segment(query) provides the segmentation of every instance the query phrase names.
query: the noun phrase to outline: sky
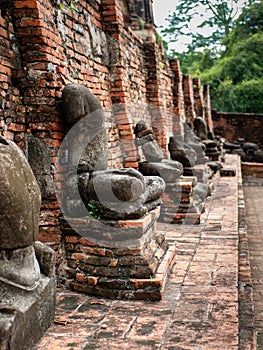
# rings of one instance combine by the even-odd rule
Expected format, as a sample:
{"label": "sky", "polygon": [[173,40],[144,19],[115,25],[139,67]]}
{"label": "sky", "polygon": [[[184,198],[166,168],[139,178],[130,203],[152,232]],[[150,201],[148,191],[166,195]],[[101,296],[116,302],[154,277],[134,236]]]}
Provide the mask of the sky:
{"label": "sky", "polygon": [[169,15],[169,14],[173,12],[175,8],[178,3],[178,1],[174,0],[153,0],[153,7],[155,23],[157,26],[161,25],[165,25],[166,21],[165,20]]}
{"label": "sky", "polygon": [[[153,7],[154,21],[157,27],[157,31],[160,33],[160,29],[158,29],[159,26],[167,26],[168,22],[167,23],[166,18],[168,18],[169,14],[172,14],[178,2],[177,0],[153,0]],[[182,51],[184,48],[184,46],[182,42],[178,42],[180,43],[170,45],[169,47],[178,49],[178,50]]]}
{"label": "sky", "polygon": [[[159,26],[168,26],[168,23],[166,19],[169,15],[173,13],[175,8],[179,2],[180,1],[174,0],[153,0],[153,5],[154,21],[157,27],[157,30],[161,35],[160,30],[161,29],[158,29]],[[183,51],[185,48],[184,44],[185,40],[185,38],[181,38],[177,43],[173,43],[169,45],[169,48],[172,48],[177,50],[178,51]]]}

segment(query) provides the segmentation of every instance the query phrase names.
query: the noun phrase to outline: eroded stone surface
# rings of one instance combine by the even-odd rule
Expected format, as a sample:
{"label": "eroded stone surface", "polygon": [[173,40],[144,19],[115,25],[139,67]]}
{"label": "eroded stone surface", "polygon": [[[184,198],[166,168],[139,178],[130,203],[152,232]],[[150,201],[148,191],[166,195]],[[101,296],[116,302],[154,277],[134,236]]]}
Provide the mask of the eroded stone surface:
{"label": "eroded stone surface", "polygon": [[185,144],[184,146],[182,143],[176,138],[178,137],[170,137],[168,147],[170,153],[171,159],[179,162],[182,163],[184,167],[191,168],[195,163],[197,159],[196,154],[196,152],[190,147]]}
{"label": "eroded stone surface", "polygon": [[15,249],[25,247],[33,244],[37,238],[38,232],[38,214],[40,207],[41,199],[38,185],[31,169],[22,151],[12,142],[0,136],[0,187],[1,191],[0,214],[0,249]]}
{"label": "eroded stone surface", "polygon": [[31,168],[36,178],[41,192],[41,196],[44,200],[55,194],[55,188],[51,171],[51,158],[50,149],[46,143],[42,140],[38,138],[31,135],[27,135],[25,142],[25,146],[24,150],[25,152]]}
{"label": "eroded stone surface", "polygon": [[[56,286],[55,269],[55,254],[51,249],[36,241],[38,233],[38,217],[41,200],[39,187],[31,169],[22,151],[12,142],[7,140],[0,136],[0,188],[1,193],[0,238],[0,348],[4,350],[29,350],[36,343],[53,320],[55,306]],[[44,259],[49,258],[49,263]]]}
{"label": "eroded stone surface", "polygon": [[110,170],[103,172],[94,172],[88,186],[88,191],[89,203],[98,209],[102,218],[119,220],[120,219],[133,219],[142,217],[148,211],[154,208],[161,203],[158,200],[165,188],[165,183],[160,177],[152,177],[146,181],[143,175],[134,169],[129,169]]}
{"label": "eroded stone surface", "polygon": [[75,167],[80,172],[88,172],[96,170],[105,170],[107,167],[108,158],[107,147],[107,139],[106,130],[104,126],[104,113],[101,104],[97,98],[93,95],[89,89],[81,85],[75,84],[69,84],[65,86],[62,95],[62,102],[65,118],[71,130],[67,135],[68,143],[68,163],[70,169]]}

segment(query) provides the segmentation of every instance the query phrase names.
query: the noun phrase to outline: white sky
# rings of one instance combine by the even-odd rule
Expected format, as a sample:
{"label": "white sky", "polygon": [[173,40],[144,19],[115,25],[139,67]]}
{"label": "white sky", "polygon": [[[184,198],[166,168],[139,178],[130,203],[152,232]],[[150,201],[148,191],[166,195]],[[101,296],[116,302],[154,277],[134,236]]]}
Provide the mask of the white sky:
{"label": "white sky", "polygon": [[167,18],[174,10],[178,3],[178,1],[176,0],[153,0],[153,7],[155,23],[157,26],[166,24],[165,18]]}
{"label": "white sky", "polygon": [[[168,26],[168,21],[167,23],[166,19],[169,15],[173,13],[179,1],[177,0],[153,0],[153,5],[154,21],[157,27],[162,25],[165,26],[163,27]],[[173,43],[168,46],[175,49],[178,51],[182,51],[185,47],[183,43],[185,39],[184,40],[183,38],[176,43]],[[160,29],[157,28],[157,31],[160,32]]]}

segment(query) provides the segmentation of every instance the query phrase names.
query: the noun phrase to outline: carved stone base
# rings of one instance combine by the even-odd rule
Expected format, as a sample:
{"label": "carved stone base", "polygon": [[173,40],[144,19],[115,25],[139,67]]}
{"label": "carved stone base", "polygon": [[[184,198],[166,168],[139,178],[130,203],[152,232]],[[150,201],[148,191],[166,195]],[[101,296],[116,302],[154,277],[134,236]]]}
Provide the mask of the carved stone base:
{"label": "carved stone base", "polygon": [[55,253],[49,248],[40,242],[36,242],[34,247],[39,265],[41,273],[34,288],[27,289],[23,286],[13,284],[8,281],[1,280],[0,285],[0,350],[30,350],[34,345],[42,336],[46,330],[53,322],[55,310],[56,294],[55,259]]}
{"label": "carved stone base", "polygon": [[66,258],[62,267],[60,279],[61,283],[75,291],[108,298],[125,299],[146,299],[157,300],[161,299],[167,276],[174,262],[175,248],[169,246],[163,234],[156,233],[156,225],[160,212],[159,206],[140,219],[112,221],[108,220],[100,221],[92,219],[73,219],[67,218],[63,222],[63,233],[65,242]]}

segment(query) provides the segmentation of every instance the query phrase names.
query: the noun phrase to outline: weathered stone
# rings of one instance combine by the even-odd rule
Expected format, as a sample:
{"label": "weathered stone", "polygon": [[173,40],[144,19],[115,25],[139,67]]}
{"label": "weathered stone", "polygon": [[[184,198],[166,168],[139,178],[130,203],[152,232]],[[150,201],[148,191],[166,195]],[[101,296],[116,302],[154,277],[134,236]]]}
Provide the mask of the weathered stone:
{"label": "weathered stone", "polygon": [[137,145],[141,145],[142,149],[144,155],[146,160],[149,162],[161,162],[163,158],[163,152],[154,138],[152,131],[148,127],[147,129],[146,123],[142,120],[141,120],[137,122],[137,123],[134,130],[134,134],[136,135],[136,143]]}
{"label": "weathered stone", "polygon": [[140,137],[139,135],[146,130],[149,130],[146,125],[145,121],[143,120],[139,120],[136,124],[134,129],[134,133],[136,137]]}
{"label": "weathered stone", "polygon": [[205,151],[204,153],[205,147],[202,143],[188,142],[187,145],[191,147],[196,153],[197,156],[200,157],[204,157],[205,155]]}
{"label": "weathered stone", "polygon": [[224,168],[220,169],[220,176],[228,176],[232,177],[233,175],[233,177],[236,176],[236,169],[231,168],[227,168],[223,167]]}
{"label": "weathered stone", "polygon": [[27,350],[32,348],[35,344],[43,335],[46,330],[53,322],[55,310],[56,292],[56,279],[53,274],[52,278],[47,278],[43,276],[40,280],[37,288],[33,292],[26,291],[22,291],[13,286],[7,285],[1,282],[0,287],[1,304],[0,307],[0,339],[1,349],[18,350],[16,349]]}
{"label": "weathered stone", "polygon": [[26,290],[33,290],[37,285],[39,281],[40,277],[40,272],[39,265],[36,258],[34,248],[31,244],[30,246],[23,248],[8,250],[0,250],[0,260],[1,264],[0,277],[0,281],[13,285]]}
{"label": "weathered stone", "polygon": [[158,176],[162,178],[166,181],[169,182],[173,182],[177,180],[181,175],[182,171],[180,166],[178,166],[178,162],[174,162],[176,164],[171,164],[172,162],[150,163],[146,162],[143,162],[139,163],[139,169],[142,174],[146,176]]}
{"label": "weathered stone", "polygon": [[144,205],[144,199],[138,199],[137,201],[129,203],[130,202],[122,202],[122,204],[115,202],[103,201],[103,202],[99,200],[91,199],[90,204],[96,208],[100,213],[101,218],[106,219],[120,220],[137,219],[141,217],[147,213],[147,209]]}
{"label": "weathered stone", "polygon": [[0,298],[1,302],[0,309],[0,347],[4,350],[14,350],[19,349],[24,350],[31,349],[43,334],[53,321],[55,308],[56,287],[55,268],[55,253],[49,248],[40,243],[35,243],[38,232],[38,217],[40,206],[40,193],[37,182],[23,153],[16,145],[0,136],[0,167],[1,195],[0,252]]}
{"label": "weathered stone", "polygon": [[124,202],[137,200],[145,191],[145,180],[143,176],[137,171],[131,168],[126,169],[111,170],[100,172],[94,172],[92,175],[91,180],[88,186],[89,199],[94,199],[98,198],[102,201],[120,201]]}
{"label": "weathered stone", "polygon": [[254,143],[249,142],[245,142],[242,146],[243,150],[247,153],[248,150],[255,151],[258,149],[258,145]]}
{"label": "weathered stone", "polygon": [[159,177],[155,176],[147,176],[145,177],[146,185],[146,190],[147,194],[146,203],[149,202],[154,201],[160,198],[165,189],[165,183],[163,179]]}
{"label": "weathered stone", "polygon": [[263,150],[259,149],[260,150],[256,150],[254,153],[254,161],[258,163],[263,163]]}
{"label": "weathered stone", "polygon": [[55,188],[53,178],[51,171],[51,157],[50,150],[47,144],[42,140],[31,135],[27,135],[25,139],[25,144],[24,151],[27,157],[29,163],[34,174],[36,178],[41,192],[41,196],[44,200],[55,194]]}
{"label": "weathered stone", "polygon": [[195,150],[196,153],[199,158],[204,157],[205,155],[204,150],[205,152],[205,146],[201,141],[200,143],[200,138],[196,136],[190,127],[185,123],[184,126],[184,143],[191,147],[191,148]]}
{"label": "weathered stone", "polygon": [[70,127],[72,127],[66,138],[68,143],[64,146],[68,148],[68,162],[69,168],[74,168],[78,169],[78,172],[90,172],[96,170],[103,170],[107,168],[108,161],[107,144],[107,136],[104,124],[104,113],[101,105],[98,99],[84,86],[76,84],[69,84],[65,86],[62,95],[62,100],[64,115]]}
{"label": "weathered stone", "polygon": [[36,241],[34,245],[35,250],[35,254],[40,266],[41,272],[42,273],[49,277],[54,277],[55,275],[55,266],[56,262],[55,258],[56,258],[54,251],[51,248],[39,241]]}
{"label": "weathered stone", "polygon": [[193,195],[196,196],[201,197],[199,198],[203,201],[205,201],[207,197],[211,195],[211,190],[208,184],[197,182],[195,186],[193,188]]}
{"label": "weathered stone", "polygon": [[101,105],[98,99],[86,87],[75,84],[67,84],[63,91],[62,100],[64,113],[70,129],[61,147],[61,152],[65,154],[67,169],[65,173],[65,185],[63,191],[63,212],[67,215],[73,217],[79,217],[87,215],[87,210],[85,206],[88,200],[87,195],[87,189],[90,173],[96,170],[103,170],[107,169],[108,162],[107,141],[107,137],[106,130],[104,126],[104,113]]}
{"label": "weathered stone", "polygon": [[162,204],[162,201],[159,197],[158,199],[151,201],[145,203],[144,206],[146,207],[147,211],[148,212],[154,209]]}
{"label": "weathered stone", "polygon": [[0,249],[16,249],[28,246],[33,244],[37,238],[38,234],[38,214],[40,207],[41,200],[39,188],[37,182],[29,165],[22,151],[12,142],[0,136],[0,185],[1,191],[0,214]]}
{"label": "weathered stone", "polygon": [[206,148],[206,152],[208,149],[212,149],[210,148],[215,149],[213,148],[217,149],[217,142],[216,140],[204,139],[206,140],[202,140],[202,142],[205,146]]}
{"label": "weathered stone", "polygon": [[196,117],[194,120],[194,130],[197,136],[202,140],[207,139],[207,125],[205,120],[201,117]]}
{"label": "weathered stone", "polygon": [[177,161],[183,164],[184,167],[188,167],[190,168],[195,165],[196,159],[196,154],[194,150],[189,148],[191,147],[185,149],[183,145],[179,142],[178,141],[176,137],[170,137],[168,148],[172,159]]}
{"label": "weathered stone", "polygon": [[[101,105],[99,101],[92,93],[89,89],[84,86],[76,84],[67,84],[63,90],[62,95],[63,110],[66,118],[67,123],[74,124],[86,116],[89,120],[88,124],[90,125],[90,128],[96,128],[102,126],[104,117],[103,112]],[[92,114],[96,110],[96,118],[93,117]]]}
{"label": "weathered stone", "polygon": [[148,162],[161,162],[163,158],[163,154],[162,151],[159,146],[155,140],[144,143],[142,146],[142,150],[145,157]]}
{"label": "weathered stone", "polygon": [[[99,211],[101,218],[119,220],[134,219],[142,217],[148,210],[156,207],[161,202],[157,200],[163,192],[165,185],[163,180],[152,177],[146,181],[142,174],[131,168],[123,169],[110,170],[103,172],[94,172],[89,183],[87,192],[90,204]],[[147,201],[147,206],[144,205]]]}
{"label": "weathered stone", "polygon": [[212,162],[208,162],[207,165],[211,170],[215,173],[220,170],[223,166],[222,165],[219,161],[214,161]]}

